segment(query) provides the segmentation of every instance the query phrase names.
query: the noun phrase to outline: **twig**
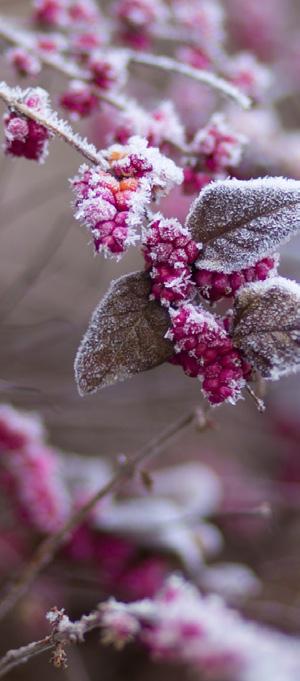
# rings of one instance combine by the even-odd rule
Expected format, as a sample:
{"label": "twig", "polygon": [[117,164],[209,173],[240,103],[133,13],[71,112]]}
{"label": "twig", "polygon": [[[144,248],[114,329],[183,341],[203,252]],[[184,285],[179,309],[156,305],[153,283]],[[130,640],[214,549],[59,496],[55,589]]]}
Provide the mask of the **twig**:
{"label": "twig", "polygon": [[265,409],[265,405],[263,400],[258,397],[252,388],[248,383],[246,386],[246,389],[249,394],[254,401],[256,405],[258,410],[260,413],[264,413]]}
{"label": "twig", "polygon": [[122,482],[134,476],[137,467],[146,459],[152,458],[158,454],[166,443],[177,434],[192,423],[194,419],[194,411],[187,414],[156,437],[141,449],[129,460],[124,456],[122,462],[117,471],[110,481],[99,490],[87,503],[74,513],[58,532],[48,537],[41,543],[30,561],[17,581],[11,588],[0,604],[0,620],[4,618],[28,590],[40,572],[48,566],[70,533],[80,524],[95,505],[99,501],[119,487]]}
{"label": "twig", "polygon": [[130,52],[130,61],[134,63],[160,69],[172,73],[179,74],[209,86],[234,100],[243,108],[247,110],[251,105],[251,101],[249,97],[243,93],[235,86],[224,79],[219,77],[211,72],[193,67],[166,56],[160,56],[135,52]]}
{"label": "twig", "polygon": [[96,628],[102,627],[102,611],[100,605],[97,609],[93,611],[88,615],[84,615],[77,621],[71,622],[68,617],[64,615],[64,610],[60,611],[53,607],[53,618],[52,633],[40,640],[19,648],[10,650],[0,660],[0,679],[13,669],[18,666],[27,662],[32,658],[40,654],[49,650],[54,649],[52,660],[55,666],[60,666],[56,661],[55,649],[59,647],[59,650],[63,652],[63,647],[70,643],[78,643],[83,641],[86,634]]}
{"label": "twig", "polygon": [[78,134],[74,132],[67,122],[60,119],[56,114],[51,112],[48,116],[28,106],[21,101],[22,91],[18,94],[18,89],[9,88],[3,81],[0,85],[0,98],[9,108],[47,128],[49,132],[60,137],[65,142],[72,147],[88,160],[97,165],[103,163],[103,157],[101,153],[97,151],[95,147],[86,140],[82,139]]}
{"label": "twig", "polygon": [[[224,79],[216,75],[209,71],[198,69],[166,56],[155,55],[127,50],[128,62],[144,65],[173,73],[179,74],[204,84],[216,90],[229,97],[245,109],[249,109],[251,105],[251,100],[235,86]],[[42,53],[36,48],[32,34],[28,31],[21,30],[14,27],[0,17],[0,37],[12,44],[22,46],[30,51],[35,53],[43,64],[50,67],[67,76],[73,78],[79,78],[84,81],[88,80],[88,74],[84,71],[78,68],[74,62],[67,62],[62,58]],[[121,109],[126,108],[126,104],[112,95],[99,93],[97,90],[97,95],[105,101],[115,107]]]}

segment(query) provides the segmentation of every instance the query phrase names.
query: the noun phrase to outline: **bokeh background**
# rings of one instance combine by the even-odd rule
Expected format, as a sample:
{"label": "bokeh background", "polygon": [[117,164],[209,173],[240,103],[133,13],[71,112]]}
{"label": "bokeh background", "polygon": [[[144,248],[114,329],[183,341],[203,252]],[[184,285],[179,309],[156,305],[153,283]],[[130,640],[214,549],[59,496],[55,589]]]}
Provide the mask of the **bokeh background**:
{"label": "bokeh background", "polygon": [[[93,255],[87,233],[73,218],[68,178],[76,174],[80,161],[76,153],[59,140],[51,141],[50,156],[43,167],[23,160],[13,160],[0,156],[0,382],[1,401],[28,410],[38,411],[44,419],[51,443],[64,450],[116,461],[119,453],[132,454],[185,412],[203,404],[197,382],[187,378],[179,369],[166,365],[83,399],[77,393],[73,371],[75,353],[93,310],[114,277],[142,268],[141,254],[133,249],[118,263]],[[243,606],[249,615],[294,633],[300,633],[300,516],[300,466],[297,462],[300,442],[299,400],[300,384],[297,375],[266,386],[267,411],[260,415],[249,396],[235,407],[227,406],[212,411],[212,427],[202,432],[192,426],[165,449],[155,466],[193,460],[209,462],[227,475],[231,464],[258,486],[263,485],[262,500],[271,503],[272,513],[264,523],[264,536],[250,542],[238,530],[238,518],[226,524],[226,555],[232,560],[245,561],[255,569],[264,586],[260,600]],[[147,106],[155,105],[160,99],[172,98],[185,115],[188,101],[193,103],[192,116],[198,127],[207,120],[210,111],[222,106],[239,128],[252,135],[248,156],[249,167],[259,171],[300,177],[300,105],[300,51],[294,62],[299,68],[299,89],[283,96],[274,107],[286,133],[294,135],[274,160],[271,153],[274,139],[278,142],[277,130],[264,103],[260,108],[267,132],[256,138],[258,126],[233,106],[218,100],[197,84],[184,83],[173,77],[161,79],[158,73],[144,73],[142,69],[132,72],[130,91]],[[150,663],[142,652],[135,649],[119,654],[97,647],[95,636],[88,644],[70,653],[70,669],[58,674],[73,681],[121,679],[140,680],[190,677],[191,672]],[[276,60],[275,78],[283,78],[288,61],[289,25],[295,37],[300,30],[298,1],[276,3],[283,18],[277,29],[280,35],[281,51],[269,46],[264,54],[257,55],[267,62]],[[26,608],[35,607],[34,592],[20,611],[1,628],[1,650],[26,642],[32,638]],[[105,143],[112,111],[104,109],[102,113],[75,127],[101,147]],[[280,273],[300,281],[300,237],[283,249]],[[57,678],[57,672],[43,658],[10,675],[12,679],[43,678],[48,681]],[[84,594],[73,584],[67,601],[75,616],[95,603],[96,594]],[[228,0],[230,49],[246,45],[234,8],[236,2]],[[0,13],[18,19],[29,15],[29,0],[0,0]],[[165,203],[165,213],[183,218],[192,199],[173,193]],[[58,76],[45,70],[39,83],[51,92],[53,100],[64,84]],[[1,78],[13,85],[16,77],[1,59]],[[276,495],[279,484],[285,488],[279,504]]]}

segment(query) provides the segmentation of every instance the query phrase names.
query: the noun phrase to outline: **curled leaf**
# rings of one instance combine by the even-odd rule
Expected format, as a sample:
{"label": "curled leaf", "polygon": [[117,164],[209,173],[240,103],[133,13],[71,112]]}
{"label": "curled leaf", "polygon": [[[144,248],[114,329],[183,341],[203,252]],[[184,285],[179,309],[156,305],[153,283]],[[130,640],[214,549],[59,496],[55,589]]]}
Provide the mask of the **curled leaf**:
{"label": "curled leaf", "polygon": [[99,389],[143,371],[150,369],[164,362],[172,355],[173,345],[163,337],[171,323],[167,312],[155,302],[149,300],[151,281],[148,274],[143,271],[124,276],[113,282],[106,295],[94,311],[87,331],[80,345],[75,362],[75,372],[79,393],[82,395],[95,392]]}
{"label": "curled leaf", "polygon": [[300,229],[300,182],[292,179],[266,177],[247,181],[233,179],[214,182],[201,191],[191,208],[186,223],[195,241],[203,243],[202,257],[198,261],[199,267],[228,273],[253,265],[261,258],[276,251],[280,245],[288,241],[290,237]]}
{"label": "curled leaf", "polygon": [[280,277],[261,282],[244,287],[236,298],[234,316],[234,324],[233,339],[234,345],[243,351],[247,358],[263,377],[275,380],[283,375],[291,373],[300,369],[300,285]]}

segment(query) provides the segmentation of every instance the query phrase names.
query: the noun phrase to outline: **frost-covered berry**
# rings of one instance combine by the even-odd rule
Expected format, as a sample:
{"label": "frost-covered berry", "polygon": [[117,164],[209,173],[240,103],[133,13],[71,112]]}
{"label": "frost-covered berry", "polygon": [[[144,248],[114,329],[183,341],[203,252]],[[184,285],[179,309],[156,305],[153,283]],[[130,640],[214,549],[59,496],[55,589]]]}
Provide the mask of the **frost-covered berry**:
{"label": "frost-covered berry", "polygon": [[19,76],[34,76],[38,75],[41,69],[41,65],[39,60],[32,54],[23,48],[11,48],[4,54],[9,63],[13,66]]}
{"label": "frost-covered berry", "polygon": [[103,42],[103,36],[99,32],[95,33],[95,31],[89,30],[91,31],[77,32],[70,36],[71,50],[75,57],[84,60],[94,51],[98,49],[102,46]]}
{"label": "frost-covered berry", "polygon": [[120,29],[119,34],[121,39],[135,49],[147,49],[151,42],[151,34],[150,29],[153,24],[165,21],[168,15],[165,5],[159,0],[119,0],[116,6],[115,12],[120,24]]}
{"label": "frost-covered berry", "polygon": [[192,295],[194,289],[191,277],[191,265],[199,255],[199,247],[192,239],[189,232],[175,218],[169,220],[158,214],[150,224],[148,228],[144,239],[143,252],[152,280],[151,298],[158,300],[164,305],[169,306],[183,301]]}
{"label": "frost-covered berry", "polygon": [[[24,157],[28,159],[43,162],[47,156],[48,148],[48,142],[51,136],[47,128],[29,117],[22,116],[13,110],[4,115],[5,149],[6,154],[18,157]],[[51,111],[49,105],[48,95],[42,88],[34,88],[26,91],[20,100],[20,102],[38,113],[45,115],[51,115]]]}
{"label": "frost-covered berry", "polygon": [[213,173],[219,173],[228,168],[237,166],[240,163],[243,147],[246,141],[245,137],[233,131],[227,123],[223,115],[218,113],[213,115],[208,124],[195,135],[191,147],[193,151],[203,157],[203,164],[206,171]]}
{"label": "frost-covered berry", "polygon": [[135,102],[129,103],[125,111],[120,114],[119,122],[114,134],[116,140],[122,144],[126,144],[132,135],[138,135],[148,140],[149,146],[161,147],[168,142],[184,147],[185,143],[184,129],[182,124],[172,102],[166,100],[151,112],[147,112],[139,107]]}
{"label": "frost-covered berry", "polygon": [[124,52],[120,51],[118,52],[111,51],[108,55],[99,50],[92,53],[88,61],[87,67],[90,74],[91,82],[100,89],[105,91],[118,89],[125,83],[127,75],[127,58]]}
{"label": "frost-covered berry", "polygon": [[44,437],[44,430],[41,422],[37,415],[24,413],[19,411],[8,405],[0,405],[0,452],[7,452],[22,448],[35,443],[42,442]]}
{"label": "frost-covered berry", "polygon": [[202,391],[212,405],[220,404],[225,401],[235,404],[241,395],[241,390],[244,386],[251,373],[251,367],[244,360],[239,350],[234,347],[231,338],[225,328],[223,321],[202,308],[187,304],[176,311],[171,311],[172,325],[166,335],[169,340],[173,341],[175,353],[172,363],[181,365],[188,376],[201,378],[202,384]]}
{"label": "frost-covered berry", "polygon": [[277,272],[278,256],[264,258],[253,266],[244,269],[240,271],[235,271],[229,274],[221,272],[212,271],[207,269],[195,269],[193,273],[193,279],[199,292],[204,299],[211,302],[216,302],[225,297],[234,297],[237,292],[240,288],[248,283],[258,281],[263,281]]}
{"label": "frost-covered berry", "polygon": [[72,81],[69,85],[69,88],[60,96],[60,103],[62,107],[69,111],[74,118],[82,118],[90,115],[99,108],[99,100],[88,84],[76,81]]}
{"label": "frost-covered berry", "polygon": [[50,26],[51,27],[55,26],[59,27],[64,26],[68,23],[67,10],[67,0],[35,0],[34,7],[33,17],[36,22],[46,27]]}
{"label": "frost-covered berry", "polygon": [[43,126],[28,118],[24,118],[13,112],[4,115],[5,147],[5,153],[12,156],[19,157],[24,157],[30,160],[34,160],[40,162],[44,160],[48,146],[49,134],[48,130]]}
{"label": "frost-covered berry", "polygon": [[82,166],[77,177],[72,180],[72,186],[76,199],[75,204],[76,210],[75,217],[90,230],[93,237],[96,252],[102,251],[106,254],[118,256],[125,251],[128,245],[135,243],[137,237],[135,229],[141,221],[141,212],[145,195],[141,191],[140,202],[136,199],[140,192],[138,181],[133,178],[124,179],[120,181],[111,175],[98,168],[93,169],[86,166]]}

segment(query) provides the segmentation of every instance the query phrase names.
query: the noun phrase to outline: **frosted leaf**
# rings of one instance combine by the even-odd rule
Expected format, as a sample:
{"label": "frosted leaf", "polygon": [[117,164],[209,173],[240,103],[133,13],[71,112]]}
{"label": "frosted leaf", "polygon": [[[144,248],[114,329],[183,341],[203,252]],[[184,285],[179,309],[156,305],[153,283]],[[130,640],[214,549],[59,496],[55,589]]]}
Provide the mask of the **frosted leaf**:
{"label": "frosted leaf", "polygon": [[253,366],[266,378],[276,380],[281,376],[299,370],[300,366],[300,285],[280,277],[276,277],[261,283],[252,284],[242,289],[236,299],[235,306],[233,340],[234,345],[242,350]]}
{"label": "frosted leaf", "polygon": [[156,303],[149,301],[151,286],[149,275],[143,271],[124,276],[112,283],[111,287],[106,295],[94,311],[90,324],[79,348],[75,362],[75,372],[79,393],[82,395],[95,392],[99,389],[140,372],[150,369],[164,362],[172,355],[173,347],[164,337],[170,323],[170,319],[168,313]]}
{"label": "frosted leaf", "polygon": [[199,267],[228,273],[253,265],[261,258],[276,251],[280,245],[288,241],[290,237],[300,229],[300,181],[281,178],[270,178],[266,177],[247,181],[233,179],[215,182],[205,188],[194,202],[188,215],[186,224],[195,240],[203,242],[203,253],[198,262]]}

